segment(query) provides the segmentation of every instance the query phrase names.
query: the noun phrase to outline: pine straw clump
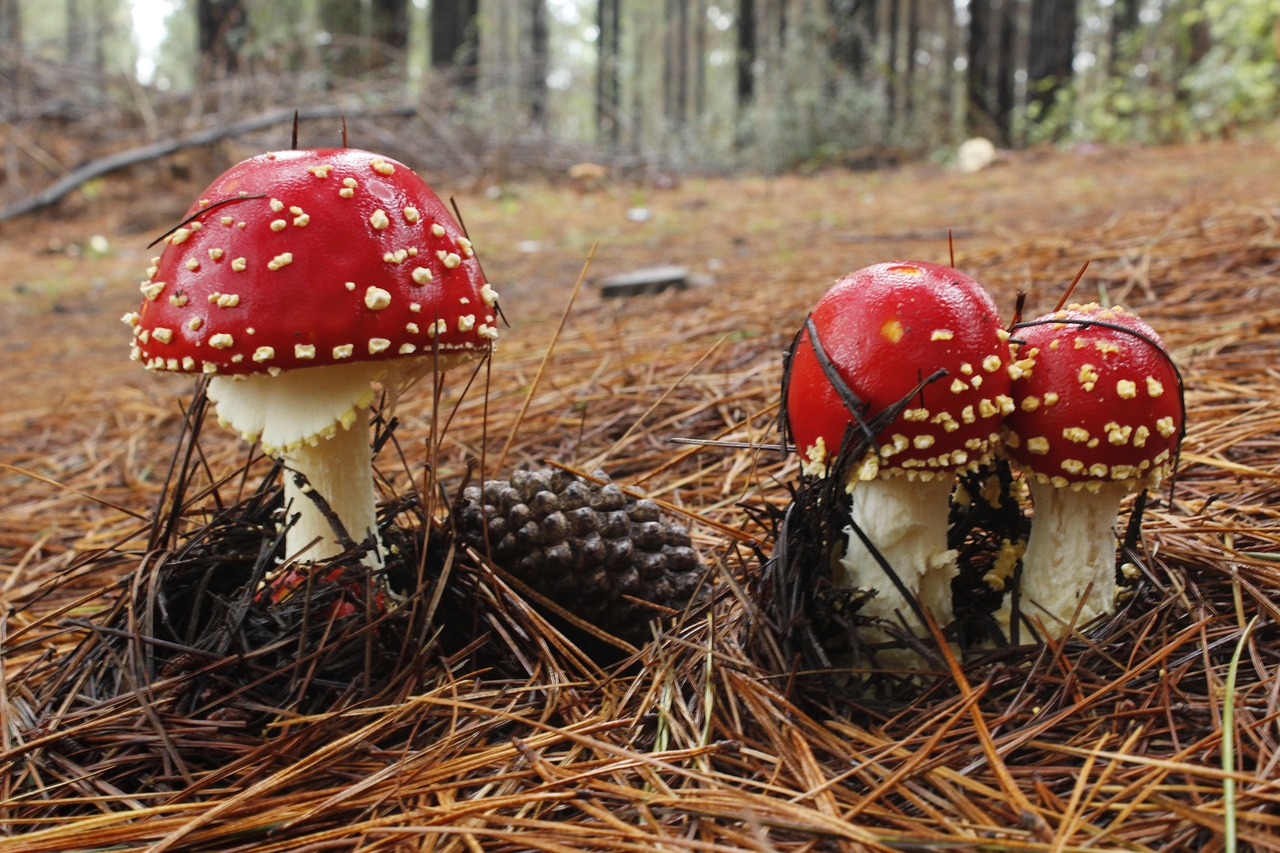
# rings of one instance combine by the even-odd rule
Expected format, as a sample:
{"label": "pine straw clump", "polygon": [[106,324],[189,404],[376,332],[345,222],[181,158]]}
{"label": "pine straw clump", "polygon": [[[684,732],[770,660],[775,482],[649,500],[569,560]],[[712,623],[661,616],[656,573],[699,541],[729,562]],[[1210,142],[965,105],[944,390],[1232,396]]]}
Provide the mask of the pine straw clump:
{"label": "pine straw clump", "polygon": [[[100,602],[84,598],[54,613],[59,625],[49,634],[24,637],[44,619],[7,638],[5,656],[19,658],[56,634],[71,630],[81,638],[67,653],[37,655],[5,689],[23,738],[35,738],[13,754],[15,775],[9,777],[11,805],[32,794],[49,815],[62,817],[95,812],[92,804],[50,795],[81,789],[80,779],[93,779],[91,787],[137,797],[177,791],[260,748],[265,734],[291,720],[386,700],[417,688],[433,663],[452,668],[449,653],[461,653],[466,665],[501,673],[518,665],[518,654],[492,638],[494,616],[481,604],[495,599],[492,589],[478,589],[476,560],[452,582],[446,582],[462,559],[447,520],[431,518],[418,494],[406,493],[381,505],[378,526],[390,555],[383,573],[390,589],[405,592],[390,609],[382,606],[383,582],[361,560],[361,549],[355,544],[290,594],[281,597],[272,584],[284,555],[285,517],[278,462],[250,495],[229,505],[202,492],[189,500],[203,458],[197,446],[208,404],[201,391],[192,407],[146,548],[109,597]],[[514,613],[496,631],[505,640],[538,632]],[[395,424],[379,423],[378,446],[390,441]],[[220,485],[249,476],[246,468]],[[139,736],[121,741],[128,730]]]}
{"label": "pine straw clump", "polygon": [[[1273,358],[1280,349],[1280,246],[1275,215],[1234,207],[1196,209],[1075,235],[1076,252],[1033,240],[959,259],[963,269],[1033,268],[1044,280],[1069,281],[1081,257],[1096,257],[1092,280],[1157,324],[1186,374],[1190,425],[1176,488],[1150,495],[1140,514],[1143,538],[1126,536],[1125,557],[1139,567],[1119,614],[1056,643],[983,646],[983,604],[976,601],[959,646],[926,646],[928,668],[908,677],[838,660],[857,604],[822,591],[830,529],[842,521],[822,483],[801,480],[741,422],[768,414],[777,398],[776,337],[707,349],[706,362],[664,373],[608,375],[583,392],[530,394],[516,419],[527,439],[520,457],[553,456],[594,429],[585,449],[626,447],[627,481],[693,483],[660,504],[668,513],[682,505],[706,570],[702,594],[681,610],[656,611],[650,638],[624,642],[572,621],[454,534],[451,509],[467,484],[465,475],[398,492],[382,509],[387,539],[397,545],[390,584],[408,595],[400,610],[380,619],[362,607],[363,576],[271,609],[257,601],[256,586],[279,547],[274,478],[232,501],[248,472],[203,487],[197,411],[143,549],[85,551],[4,622],[0,708],[0,850],[298,851],[519,850],[1163,850],[1274,849],[1280,833],[1280,611],[1277,607],[1280,475]],[[974,589],[1000,534],[1016,534],[1026,520],[979,502],[953,520]],[[586,334],[562,344],[590,373],[606,362]],[[747,447],[670,450],[670,434],[743,441]],[[742,300],[764,330],[776,325],[779,307]],[[753,493],[738,507],[735,480],[793,485]],[[564,426],[584,398],[592,407],[576,437]],[[477,413],[462,410],[452,428],[480,435]],[[350,617],[326,618],[337,595],[357,605]],[[521,401],[497,391],[490,418]],[[396,433],[383,427],[381,465]]]}

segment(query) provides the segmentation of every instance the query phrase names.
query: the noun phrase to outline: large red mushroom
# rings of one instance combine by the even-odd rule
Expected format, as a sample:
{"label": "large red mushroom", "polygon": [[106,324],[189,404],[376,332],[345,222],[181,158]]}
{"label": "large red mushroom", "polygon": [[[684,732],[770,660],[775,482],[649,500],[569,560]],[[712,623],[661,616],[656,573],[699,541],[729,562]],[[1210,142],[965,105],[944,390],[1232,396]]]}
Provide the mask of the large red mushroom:
{"label": "large red mushroom", "polygon": [[133,357],[151,370],[204,375],[220,421],[286,462],[285,501],[294,522],[287,532],[286,558],[319,561],[344,551],[342,539],[309,491],[323,497],[349,540],[368,546],[364,562],[374,568],[384,563],[376,522],[368,416],[377,384],[392,397],[414,380],[488,353],[497,335],[495,293],[485,280],[468,238],[433,190],[405,164],[361,149],[280,150],[233,165],[205,190],[180,227],[167,236],[142,285],[141,309],[123,318],[134,329]]}
{"label": "large red mushroom", "polygon": [[[808,474],[827,475],[846,437],[869,439],[864,452],[848,462],[845,486],[851,494],[852,528],[835,580],[838,586],[875,591],[860,612],[892,621],[911,613],[906,593],[928,607],[943,626],[952,619],[951,582],[957,572],[955,552],[947,547],[949,498],[957,473],[980,465],[991,456],[999,437],[1001,418],[1010,411],[1010,347],[992,298],[976,281],[952,268],[922,262],[895,262],[866,267],[839,280],[817,303],[789,358],[785,405],[789,428]],[[900,405],[900,411],[872,435],[861,435],[870,420]],[[864,535],[900,582],[895,583],[859,533]]]}
{"label": "large red mushroom", "polygon": [[1122,499],[1131,492],[1156,486],[1173,470],[1185,423],[1180,377],[1158,334],[1137,316],[1121,307],[1107,308],[1094,303],[1074,306],[1014,327],[1019,357],[1027,368],[1014,380],[1012,392],[1018,408],[1006,419],[1005,450],[1027,473],[1034,507],[1031,534],[1022,560],[1021,611],[1044,621],[1048,635],[1060,638],[1071,624],[1083,625],[1116,609],[1116,523]]}

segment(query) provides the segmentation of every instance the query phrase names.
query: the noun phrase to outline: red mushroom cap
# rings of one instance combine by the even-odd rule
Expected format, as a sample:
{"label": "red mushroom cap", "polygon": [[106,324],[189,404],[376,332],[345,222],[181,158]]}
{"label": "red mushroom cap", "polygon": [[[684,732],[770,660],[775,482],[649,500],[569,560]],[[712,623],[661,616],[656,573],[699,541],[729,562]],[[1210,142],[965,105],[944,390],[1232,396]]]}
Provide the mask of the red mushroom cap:
{"label": "red mushroom cap", "polygon": [[241,162],[216,179],[190,211],[185,223],[165,238],[164,247],[142,284],[143,306],[124,320],[135,328],[135,357],[153,370],[226,374],[251,374],[412,355],[445,357],[487,351],[496,335],[496,296],[486,283],[469,241],[437,195],[407,165],[357,148],[271,152]]}
{"label": "red mushroom cap", "polygon": [[1170,471],[1183,432],[1184,416],[1180,380],[1159,336],[1142,319],[1120,307],[1107,308],[1093,304],[1075,306],[1031,321],[1015,331],[1022,363],[1032,365],[1014,380],[1012,393],[1018,408],[1006,419],[1005,447],[1009,455],[1044,482],[1076,488],[1113,482],[1135,487],[1157,484]]}
{"label": "red mushroom cap", "polygon": [[[977,464],[989,456],[998,440],[1001,417],[1011,408],[1009,364],[1010,349],[993,300],[981,285],[953,268],[920,262],[893,262],[870,266],[838,280],[810,313],[821,344],[842,380],[866,406],[865,419],[900,402],[923,380],[942,368],[947,375],[927,384],[905,409],[875,437],[880,453],[867,452],[854,475],[863,480],[882,474],[929,478]],[[823,471],[840,447],[851,417],[821,366],[808,335],[802,333],[790,360],[786,408],[792,435],[806,459],[806,470]]]}

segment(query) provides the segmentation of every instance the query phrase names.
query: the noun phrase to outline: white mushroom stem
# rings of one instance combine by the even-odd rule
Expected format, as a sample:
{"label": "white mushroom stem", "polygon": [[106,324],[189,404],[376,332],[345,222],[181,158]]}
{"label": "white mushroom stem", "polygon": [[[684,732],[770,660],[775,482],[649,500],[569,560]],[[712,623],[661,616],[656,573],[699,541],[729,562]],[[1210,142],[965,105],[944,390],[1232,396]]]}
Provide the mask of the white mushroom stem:
{"label": "white mushroom stem", "polygon": [[[369,408],[375,396],[370,383],[380,380],[388,369],[368,361],[349,364],[286,371],[278,376],[254,375],[239,379],[228,376],[212,377],[207,394],[216,405],[219,420],[249,440],[259,440],[266,452],[284,459],[287,469],[284,478],[286,506],[290,515],[301,514],[297,523],[286,535],[286,559],[294,559],[303,548],[302,560],[315,563],[344,551],[334,530],[310,493],[312,489],[328,504],[350,539],[360,544],[377,527],[369,428]],[[382,553],[372,553],[363,561],[374,569],[383,565]],[[309,483],[305,491],[297,486],[293,472],[302,474]]]}
{"label": "white mushroom stem", "polygon": [[[856,482],[851,492],[851,515],[853,523],[866,535],[906,588],[931,613],[942,628],[952,621],[951,582],[958,572],[955,552],[946,546],[952,478],[913,479],[901,475]],[[913,630],[924,631],[907,600],[852,528],[846,528],[849,540],[845,555],[840,561],[835,583],[843,588],[874,589],[876,593],[859,613],[897,622],[896,610]]]}
{"label": "white mushroom stem", "polygon": [[1055,638],[1063,636],[1070,625],[1083,626],[1099,616],[1114,613],[1116,597],[1116,566],[1117,540],[1114,530],[1121,501],[1132,489],[1124,483],[1101,483],[1097,490],[1060,488],[1032,477],[1030,486],[1034,507],[1032,530],[1023,559],[1020,606],[1024,618],[1042,621],[1048,634]]}
{"label": "white mushroom stem", "polygon": [[[211,378],[206,391],[222,424],[240,433],[246,441],[259,441],[265,452],[284,459],[287,469],[284,479],[286,504],[290,516],[300,516],[286,537],[286,558],[318,563],[345,550],[335,530],[311,493],[319,494],[350,539],[360,545],[376,530],[376,510],[368,413],[375,397],[375,382],[385,390],[392,403],[401,389],[435,370],[443,370],[469,357],[471,353],[447,353],[391,362],[354,362],[282,371],[279,375],[255,374],[244,376],[218,375]],[[384,565],[381,543],[363,561],[374,569]],[[297,485],[295,472],[305,477],[306,487]]]}
{"label": "white mushroom stem", "polygon": [[[337,537],[332,523],[315,499],[314,491],[324,500],[347,536],[358,544],[373,536],[375,546],[362,561],[371,568],[381,568],[383,564],[382,546],[377,536],[376,501],[373,482],[368,410],[363,408],[354,423],[313,444],[305,444],[285,454],[284,495],[286,511],[290,519],[297,518],[286,533],[286,559],[300,558],[303,562],[317,562],[335,556],[345,550]],[[299,485],[298,474],[305,478],[305,485]]]}

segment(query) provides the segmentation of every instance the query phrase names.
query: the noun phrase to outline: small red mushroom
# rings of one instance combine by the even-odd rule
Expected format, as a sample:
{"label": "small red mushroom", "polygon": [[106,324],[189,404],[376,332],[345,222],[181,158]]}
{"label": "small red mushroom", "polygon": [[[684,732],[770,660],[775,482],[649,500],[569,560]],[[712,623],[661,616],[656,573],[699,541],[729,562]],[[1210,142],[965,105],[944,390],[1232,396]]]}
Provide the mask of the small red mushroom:
{"label": "small red mushroom", "polygon": [[1136,490],[1154,487],[1172,471],[1185,425],[1180,377],[1159,336],[1142,319],[1120,307],[1107,308],[1093,303],[1073,306],[1014,327],[1020,366],[1011,389],[1017,407],[1005,421],[1004,450],[1028,475],[1034,508],[1031,534],[1024,557],[1021,590],[1022,612],[1030,613],[1029,602],[1048,614],[1047,632],[1058,638],[1074,620],[1080,626],[1116,609],[1116,522],[1122,498]]}
{"label": "small red mushroom", "polygon": [[152,370],[206,375],[220,421],[284,460],[306,483],[286,475],[286,506],[299,517],[287,533],[287,559],[323,560],[344,550],[329,521],[303,490],[319,492],[354,542],[374,541],[366,563],[377,568],[384,561],[377,535],[368,423],[375,382],[393,396],[414,380],[489,352],[497,335],[496,294],[486,282],[467,237],[440,199],[408,166],[389,158],[355,148],[268,152],[235,165],[208,186],[181,226],[167,236],[142,285],[141,309],[124,317],[134,333],[133,358]]}
{"label": "small red mushroom", "polygon": [[[825,356],[862,408],[855,414],[864,420],[902,403],[901,411],[874,435],[874,444],[848,467],[846,487],[851,493],[852,523],[870,539],[909,593],[928,607],[943,626],[952,619],[951,581],[957,572],[955,552],[947,548],[949,498],[956,474],[987,461],[999,439],[1001,418],[1011,409],[1008,339],[991,296],[976,281],[952,268],[920,262],[895,262],[866,267],[839,280],[818,302],[789,359],[785,406],[789,427],[808,473],[826,475],[849,429],[861,429],[824,368],[811,334],[816,333]],[[839,587],[876,590],[861,612],[887,619],[909,612],[907,602],[851,527],[848,547],[836,575]]]}

